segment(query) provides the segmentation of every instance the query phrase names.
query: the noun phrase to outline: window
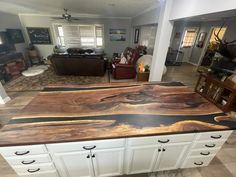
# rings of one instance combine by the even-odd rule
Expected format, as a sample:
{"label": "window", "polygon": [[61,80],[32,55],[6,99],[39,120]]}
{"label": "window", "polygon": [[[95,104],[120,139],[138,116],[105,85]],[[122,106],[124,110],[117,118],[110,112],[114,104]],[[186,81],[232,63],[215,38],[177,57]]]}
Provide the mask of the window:
{"label": "window", "polygon": [[0,37],[0,45],[4,44],[3,43],[1,36]]}
{"label": "window", "polygon": [[[226,29],[226,27],[222,28],[221,31],[219,27],[215,27],[217,28],[213,28],[212,33],[210,39],[210,43],[216,43],[216,39],[214,38],[216,38],[214,34],[214,33],[217,34],[219,32],[219,38],[222,39],[223,39]],[[219,31],[220,30],[220,33]]]}
{"label": "window", "polygon": [[196,30],[194,29],[188,29],[187,31],[186,29],[183,40],[182,45],[183,48],[192,47],[194,43],[196,35]]}
{"label": "window", "polygon": [[54,24],[55,30],[55,32],[57,36],[57,39],[58,45],[65,46],[68,48],[71,47],[103,47],[103,26],[99,25],[73,25],[65,24],[60,25],[56,24],[55,26]]}

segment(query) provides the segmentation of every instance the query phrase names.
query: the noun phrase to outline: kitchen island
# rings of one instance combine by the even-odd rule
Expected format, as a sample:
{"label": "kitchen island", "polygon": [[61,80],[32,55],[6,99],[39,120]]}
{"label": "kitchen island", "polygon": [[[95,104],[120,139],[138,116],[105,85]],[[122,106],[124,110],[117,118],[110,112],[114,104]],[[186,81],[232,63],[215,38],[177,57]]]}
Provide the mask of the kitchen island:
{"label": "kitchen island", "polygon": [[52,177],[56,176],[66,177],[89,176],[116,176],[124,174],[132,174],[174,169],[207,166],[236,127],[236,122],[211,103],[187,87],[178,82],[166,83],[125,83],[70,86],[57,85],[47,87],[32,100],[27,106],[4,127],[0,133],[0,152],[17,173],[21,176],[45,176]]}

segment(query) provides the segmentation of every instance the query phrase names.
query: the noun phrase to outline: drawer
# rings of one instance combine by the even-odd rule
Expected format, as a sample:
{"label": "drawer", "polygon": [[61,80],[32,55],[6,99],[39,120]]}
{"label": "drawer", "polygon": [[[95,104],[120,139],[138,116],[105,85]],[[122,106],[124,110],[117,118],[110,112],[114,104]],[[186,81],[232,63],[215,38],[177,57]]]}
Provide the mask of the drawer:
{"label": "drawer", "polygon": [[9,164],[13,166],[18,165],[26,166],[34,164],[44,163],[48,163],[51,162],[51,159],[49,155],[47,154],[43,154],[39,155],[35,155],[20,157],[7,157],[5,158]]}
{"label": "drawer", "polygon": [[18,156],[22,157],[24,156],[31,155],[42,154],[47,153],[47,149],[46,149],[45,145],[33,145],[31,146],[22,146],[6,147],[1,147],[0,150],[1,155],[5,157],[14,156]]}
{"label": "drawer", "polygon": [[205,149],[203,148],[208,149],[215,148],[219,148],[224,144],[226,140],[219,140],[215,141],[197,141],[193,144],[192,148],[195,149]]}
{"label": "drawer", "polygon": [[210,148],[206,149],[198,149],[190,151],[189,156],[204,156],[202,157],[207,156],[216,155],[216,154],[220,149],[221,148],[216,148],[208,149]]}
{"label": "drawer", "polygon": [[37,173],[46,171],[55,170],[55,168],[53,164],[51,163],[45,163],[41,164],[38,164],[25,166],[19,165],[21,166],[12,166],[12,167],[16,172],[18,174],[24,173],[25,174],[37,174]]}
{"label": "drawer", "polygon": [[21,177],[59,177],[57,172],[58,171],[55,170],[51,171],[40,172],[33,174],[25,173],[17,174]]}
{"label": "drawer", "polygon": [[228,139],[228,138],[233,131],[213,131],[215,132],[211,132],[201,133],[197,134],[196,140],[202,141],[203,140],[215,140]]}
{"label": "drawer", "polygon": [[102,149],[117,148],[124,147],[125,145],[125,139],[115,139],[113,140],[104,140],[92,141],[74,142],[70,143],[66,143],[50,144],[46,145],[50,152],[67,152],[80,151],[96,149]]}
{"label": "drawer", "polygon": [[194,140],[195,136],[195,134],[181,134],[179,135],[172,135],[158,136],[144,137],[132,138],[128,138],[128,145],[130,146],[147,145],[157,145],[155,144],[161,145],[159,144],[175,143],[188,142],[192,142]]}
{"label": "drawer", "polygon": [[209,165],[209,164],[214,157],[214,155],[210,155],[212,156],[204,157],[190,157],[186,159],[185,160],[182,166],[180,167],[183,168],[188,168],[199,167],[203,167]]}

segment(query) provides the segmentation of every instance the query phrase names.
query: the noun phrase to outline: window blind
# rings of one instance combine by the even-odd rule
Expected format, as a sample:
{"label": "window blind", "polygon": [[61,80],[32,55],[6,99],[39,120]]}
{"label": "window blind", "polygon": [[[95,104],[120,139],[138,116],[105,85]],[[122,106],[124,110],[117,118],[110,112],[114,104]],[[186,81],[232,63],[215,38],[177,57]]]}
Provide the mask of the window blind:
{"label": "window blind", "polygon": [[63,25],[63,31],[65,39],[65,44],[68,48],[71,47],[79,47],[80,45],[80,41],[79,26],[67,25]]}

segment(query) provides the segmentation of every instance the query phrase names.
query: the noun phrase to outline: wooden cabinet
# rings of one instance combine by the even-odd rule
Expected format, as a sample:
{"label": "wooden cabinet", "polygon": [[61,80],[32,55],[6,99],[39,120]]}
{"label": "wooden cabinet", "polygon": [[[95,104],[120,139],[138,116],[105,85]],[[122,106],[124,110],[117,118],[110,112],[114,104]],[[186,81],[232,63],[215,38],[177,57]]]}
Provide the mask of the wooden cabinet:
{"label": "wooden cabinet", "polygon": [[139,146],[129,147],[127,150],[126,157],[127,155],[127,174],[133,174],[150,172],[152,171],[157,158],[159,153],[158,150],[158,146],[156,145],[150,145],[148,146]]}
{"label": "wooden cabinet", "polygon": [[53,154],[54,158],[54,162],[58,170],[61,177],[92,177],[94,176],[93,167],[91,161],[91,155],[89,151],[83,151],[79,152],[67,152],[57,153]]}

